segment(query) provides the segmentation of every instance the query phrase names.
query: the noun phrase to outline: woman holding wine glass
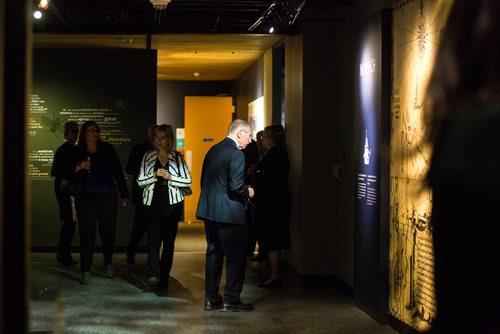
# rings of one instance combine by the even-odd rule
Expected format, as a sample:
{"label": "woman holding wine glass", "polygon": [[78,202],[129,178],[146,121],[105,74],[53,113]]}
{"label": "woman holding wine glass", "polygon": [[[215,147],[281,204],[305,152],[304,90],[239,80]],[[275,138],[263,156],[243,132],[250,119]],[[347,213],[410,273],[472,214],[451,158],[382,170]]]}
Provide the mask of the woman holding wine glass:
{"label": "woman holding wine glass", "polygon": [[80,256],[81,276],[80,283],[89,284],[92,264],[96,231],[98,225],[102,244],[104,265],[106,276],[112,279],[115,275],[115,271],[112,265],[112,261],[115,240],[118,204],[118,198],[116,188],[118,188],[123,206],[128,204],[128,190],[123,170],[115,150],[112,145],[100,139],[100,129],[97,123],[93,121],[87,121],[81,125],[78,143],[79,151],[78,164],[75,169],[83,180],[82,190],[75,199],[80,230]]}

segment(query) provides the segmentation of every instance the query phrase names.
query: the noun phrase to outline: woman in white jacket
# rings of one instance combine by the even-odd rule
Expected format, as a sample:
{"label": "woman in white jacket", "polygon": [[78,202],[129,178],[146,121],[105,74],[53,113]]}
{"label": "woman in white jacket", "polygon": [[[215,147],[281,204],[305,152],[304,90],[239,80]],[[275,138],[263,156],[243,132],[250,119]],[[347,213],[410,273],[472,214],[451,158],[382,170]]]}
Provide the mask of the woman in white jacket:
{"label": "woman in white jacket", "polygon": [[[147,281],[152,287],[156,285],[159,292],[166,292],[168,288],[168,278],[172,266],[175,240],[179,222],[182,212],[184,198],[183,193],[179,188],[185,188],[190,186],[192,181],[188,168],[182,155],[175,150],[173,129],[171,125],[162,124],[156,128],[154,139],[154,150],[147,152],[143,157],[137,182],[143,189],[143,203],[146,207],[147,215],[149,220],[147,225],[149,266],[152,275]],[[162,242],[163,246],[161,256],[159,254]]]}

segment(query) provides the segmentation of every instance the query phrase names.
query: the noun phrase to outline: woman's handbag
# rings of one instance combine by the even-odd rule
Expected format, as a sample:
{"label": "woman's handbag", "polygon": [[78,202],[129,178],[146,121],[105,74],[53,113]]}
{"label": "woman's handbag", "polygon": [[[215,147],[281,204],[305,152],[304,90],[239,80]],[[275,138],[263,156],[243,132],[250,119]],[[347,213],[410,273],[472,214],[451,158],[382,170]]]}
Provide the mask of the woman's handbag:
{"label": "woman's handbag", "polygon": [[75,196],[82,192],[83,185],[83,181],[81,176],[79,175],[74,175],[74,176],[68,179],[61,179],[60,188],[62,192],[72,196]]}
{"label": "woman's handbag", "polygon": [[192,195],[192,191],[190,187],[178,187],[179,190],[181,194],[185,197],[185,196],[189,196]]}
{"label": "woman's handbag", "polygon": [[[178,187],[178,188],[180,192],[184,197],[192,195],[192,189],[189,187]],[[175,151],[176,155],[176,161],[178,169],[180,170],[179,157],[182,159],[182,157],[179,152]]]}

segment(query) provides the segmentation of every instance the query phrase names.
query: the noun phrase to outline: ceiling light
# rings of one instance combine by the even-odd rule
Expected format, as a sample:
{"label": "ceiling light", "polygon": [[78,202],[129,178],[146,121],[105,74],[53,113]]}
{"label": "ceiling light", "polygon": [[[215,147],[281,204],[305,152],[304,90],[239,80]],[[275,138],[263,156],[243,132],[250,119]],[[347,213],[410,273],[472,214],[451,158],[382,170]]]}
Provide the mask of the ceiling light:
{"label": "ceiling light", "polygon": [[42,12],[40,10],[36,10],[33,14],[33,17],[38,20],[41,19],[42,15]]}
{"label": "ceiling light", "polygon": [[155,9],[156,10],[165,10],[170,2],[172,1],[170,0],[150,0],[151,3]]}
{"label": "ceiling light", "polygon": [[155,10],[155,23],[156,21],[159,25],[161,22],[161,16],[163,12],[164,12],[171,0],[149,0],[154,8]]}
{"label": "ceiling light", "polygon": [[268,31],[269,31],[270,35],[271,34],[274,32],[274,28],[275,27],[271,26]]}
{"label": "ceiling light", "polygon": [[198,72],[194,72],[194,77],[198,78],[199,76],[200,78],[200,73]]}
{"label": "ceiling light", "polygon": [[38,8],[45,9],[47,9],[49,5],[49,0],[40,0],[38,6]]}

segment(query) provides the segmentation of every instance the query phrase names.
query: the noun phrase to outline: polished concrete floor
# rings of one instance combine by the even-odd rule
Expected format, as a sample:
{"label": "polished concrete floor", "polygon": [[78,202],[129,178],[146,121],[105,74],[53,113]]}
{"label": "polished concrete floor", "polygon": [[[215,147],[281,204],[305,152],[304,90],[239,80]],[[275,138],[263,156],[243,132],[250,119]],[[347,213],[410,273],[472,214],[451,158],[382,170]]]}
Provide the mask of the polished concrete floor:
{"label": "polished concrete floor", "polygon": [[287,333],[392,334],[397,332],[389,326],[379,324],[355,306],[349,293],[332,283],[312,284],[301,284],[297,276],[284,266],[284,282],[281,289],[263,289],[256,286],[266,274],[267,267],[265,262],[248,262],[242,301],[255,303],[254,312],[229,313],[203,310],[204,294],[204,254],[205,242],[202,224],[189,224],[181,223],[179,232],[168,294],[159,295],[147,286],[146,255],[139,254],[135,265],[125,264],[123,252],[115,254],[114,263],[118,275],[112,279],[104,277],[101,254],[96,254],[90,284],[85,286],[77,283],[80,275],[78,267],[62,267],[57,264],[54,253],[33,253],[31,273],[32,291],[30,315],[30,333],[103,333]]}

